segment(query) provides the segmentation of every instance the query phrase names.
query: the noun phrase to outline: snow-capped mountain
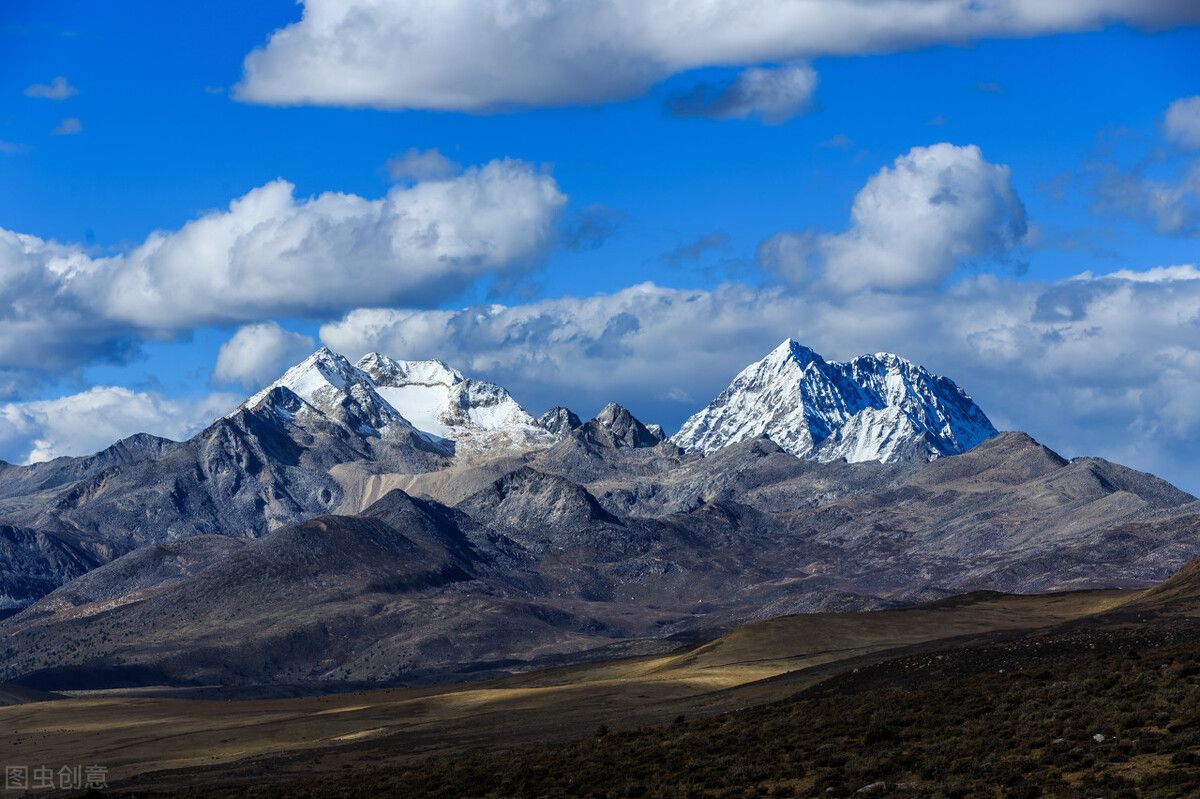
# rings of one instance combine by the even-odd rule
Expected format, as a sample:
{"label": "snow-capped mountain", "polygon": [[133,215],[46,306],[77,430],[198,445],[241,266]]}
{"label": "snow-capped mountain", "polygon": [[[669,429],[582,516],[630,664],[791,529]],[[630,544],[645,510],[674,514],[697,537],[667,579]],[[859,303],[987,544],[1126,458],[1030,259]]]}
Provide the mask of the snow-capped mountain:
{"label": "snow-capped mountain", "polygon": [[559,437],[538,424],[536,420],[514,400],[507,390],[489,382],[469,378],[438,360],[398,360],[376,353],[370,353],[359,360],[355,367],[369,376],[380,396],[420,430],[455,442],[457,453],[480,452],[490,449],[528,449],[553,444]]}
{"label": "snow-capped mountain", "polygon": [[270,403],[272,411],[294,417],[316,412],[336,419],[359,434],[389,438],[401,431],[418,431],[434,442],[446,443],[457,454],[535,448],[552,444],[560,437],[541,426],[501,386],[465,377],[462,373],[437,360],[410,361],[393,359],[378,353],[369,353],[355,364],[324,346],[287,371],[283,376],[248,399],[242,407],[254,409]]}
{"label": "snow-capped mountain", "polygon": [[949,380],[895,355],[886,353],[861,356],[849,362],[831,362],[789,338],[763,359],[743,369],[714,401],[686,421],[671,441],[685,450],[708,452],[733,443],[765,435],[787,451],[804,458],[826,461],[872,461],[929,460],[966,451],[998,432],[971,398]]}
{"label": "snow-capped mountain", "polygon": [[342,356],[324,346],[288,370],[280,378],[245,401],[239,409],[266,410],[280,416],[303,419],[308,414],[321,414],[342,423],[358,434],[386,439],[413,432],[414,426],[403,415],[379,395],[369,375],[352,365]]}

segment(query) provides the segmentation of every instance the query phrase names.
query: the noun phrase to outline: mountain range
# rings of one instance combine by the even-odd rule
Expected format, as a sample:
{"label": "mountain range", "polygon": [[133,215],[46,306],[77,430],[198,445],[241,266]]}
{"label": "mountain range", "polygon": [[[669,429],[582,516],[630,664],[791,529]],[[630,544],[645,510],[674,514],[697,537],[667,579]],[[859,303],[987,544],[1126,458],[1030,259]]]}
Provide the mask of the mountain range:
{"label": "mountain range", "polygon": [[235,684],[418,681],[458,674],[484,675],[635,651],[661,651],[698,635],[788,613],[889,607],[980,589],[1022,592],[1149,585],[1167,576],[1200,549],[1200,502],[1162,480],[1096,458],[1064,459],[1022,433],[997,433],[986,416],[953,382],[889,354],[836,364],[788,340],[751,367],[671,438],[612,403],[586,422],[564,407],[533,418],[500,386],[471,379],[437,361],[398,361],[373,353],[354,364],[323,347],[186,443],[136,435],[94,456],[0,469],[0,580],[13,616],[0,623],[5,649],[0,678],[34,680],[47,687],[85,687],[126,682]]}
{"label": "mountain range", "polygon": [[[536,452],[579,430],[592,443],[655,448],[664,437],[661,427],[643,424],[622,407],[611,403],[586,424],[567,408],[554,408],[535,420],[503,387],[466,377],[438,360],[400,361],[372,352],[354,364],[323,346],[187,442],[174,442],[139,433],[95,455],[20,466],[0,464],[0,608],[19,608],[88,570],[142,545],[202,534],[258,536],[275,527],[333,511],[360,510],[387,485],[407,485],[448,468]],[[852,400],[808,388],[832,367],[789,340],[744,374],[703,413],[722,418],[707,425],[704,439],[689,440],[685,429],[675,439],[684,452],[711,451],[718,435],[730,442],[744,439],[750,429],[782,440],[794,454],[809,456],[779,431],[779,413],[827,432],[852,428],[887,437],[891,444],[875,459],[898,460],[963,449],[962,434],[938,437],[930,431],[955,428],[950,416],[939,421],[940,391],[959,400],[958,413],[982,420],[980,429],[994,432],[984,416],[953,384],[891,355],[888,362],[900,370],[884,382],[915,376],[910,386],[887,392],[851,391],[853,370],[837,384]],[[760,398],[735,419],[727,395],[736,387]],[[898,413],[899,425],[889,433],[880,424],[881,417]],[[747,387],[746,374],[758,370],[760,381]],[[814,376],[797,383],[797,370]],[[882,365],[875,375],[892,373]]]}

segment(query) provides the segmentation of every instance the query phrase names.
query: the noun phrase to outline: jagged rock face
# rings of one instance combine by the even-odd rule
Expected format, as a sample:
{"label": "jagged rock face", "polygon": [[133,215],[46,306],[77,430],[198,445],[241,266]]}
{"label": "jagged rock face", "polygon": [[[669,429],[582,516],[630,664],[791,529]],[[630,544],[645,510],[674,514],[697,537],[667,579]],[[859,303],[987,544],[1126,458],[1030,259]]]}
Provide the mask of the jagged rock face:
{"label": "jagged rock face", "polygon": [[84,574],[102,562],[72,542],[68,536],[62,536],[29,529],[0,525],[0,611],[24,607],[58,587]]}
{"label": "jagged rock face", "polygon": [[580,418],[573,411],[561,406],[557,406],[545,412],[537,421],[538,425],[561,438],[582,425]]}
{"label": "jagged rock face", "polygon": [[580,432],[585,439],[592,443],[615,448],[629,447],[634,448],[653,447],[659,444],[662,439],[654,434],[625,408],[616,403],[608,403],[595,417],[580,428]]}
{"label": "jagged rock face", "polygon": [[653,436],[660,441],[665,441],[667,437],[664,430],[661,425],[655,423],[651,423],[645,425],[648,432]]}
{"label": "jagged rock face", "polygon": [[998,432],[983,412],[955,383],[887,352],[863,356],[846,363],[825,361],[821,356],[789,339],[760,361],[745,368],[711,404],[687,420],[671,441],[687,451],[711,452],[729,444],[766,435],[792,454],[822,461],[845,460],[851,462],[925,460],[965,452]]}

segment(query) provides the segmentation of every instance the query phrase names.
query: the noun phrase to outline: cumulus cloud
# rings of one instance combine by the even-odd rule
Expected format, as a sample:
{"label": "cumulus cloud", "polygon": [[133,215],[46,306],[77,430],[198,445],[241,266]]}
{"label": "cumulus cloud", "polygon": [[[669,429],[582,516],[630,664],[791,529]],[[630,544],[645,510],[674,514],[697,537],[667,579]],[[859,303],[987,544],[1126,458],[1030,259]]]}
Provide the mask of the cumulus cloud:
{"label": "cumulus cloud", "polygon": [[47,84],[34,84],[27,87],[24,92],[28,97],[62,101],[78,94],[78,89],[70,84],[64,76],[57,76]]}
{"label": "cumulus cloud", "polygon": [[233,336],[220,347],[212,378],[217,383],[236,383],[251,389],[259,388],[282,373],[289,366],[303,359],[314,347],[314,340],[309,336],[286,330],[274,322],[268,322],[244,326],[238,329]]}
{"label": "cumulus cloud", "polygon": [[398,357],[438,357],[505,385],[534,410],[563,402],[584,415],[615,398],[648,420],[675,425],[722,389],[736,372],[790,334],[834,359],[883,350],[896,351],[958,381],[1003,428],[1026,430],[1069,455],[1097,454],[1164,475],[1197,492],[1194,457],[1200,438],[1200,300],[1200,269],[1184,265],[1146,270],[1128,270],[1049,283],[978,275],[941,289],[926,288],[901,295],[875,289],[844,295],[799,294],[782,289],[727,285],[708,291],[670,289],[648,284],[586,298],[561,298],[514,306],[484,306],[455,311],[360,309],[320,328],[322,341],[352,357],[377,349]]}
{"label": "cumulus cloud", "polygon": [[322,317],[380,301],[419,307],[449,299],[483,280],[514,281],[536,266],[557,235],[555,222],[566,199],[551,176],[525,163],[501,159],[450,179],[395,186],[380,200],[335,192],[297,199],[292,185],[280,179],[251,191],[223,209],[208,213],[174,231],[156,232],[139,245],[110,257],[94,257],[80,247],[0,229],[0,367],[57,370],[107,357],[119,359],[146,336],[165,336],[200,325],[240,324],[278,317]]}
{"label": "cumulus cloud", "polygon": [[683,117],[705,117],[715,119],[744,119],[754,116],[770,124],[778,124],[808,111],[818,80],[816,72],[807,63],[776,68],[752,68],[744,70],[730,82],[723,85],[700,84],[689,92],[671,98],[666,106],[673,115]]}
{"label": "cumulus cloud", "polygon": [[1003,259],[1020,245],[1027,232],[1025,209],[1011,183],[1010,167],[987,162],[978,147],[940,143],[927,147],[915,147],[872,176],[854,199],[849,230],[836,234],[819,234],[813,231],[785,232],[766,239],[758,248],[759,264],[792,283],[820,277],[822,286],[844,292],[875,288],[904,290],[940,284],[962,265],[977,259]]}
{"label": "cumulus cloud", "polygon": [[11,370],[60,372],[81,364],[109,359],[119,360],[134,348],[134,331],[125,323],[94,312],[87,292],[72,289],[73,282],[94,264],[80,247],[59,244],[0,228],[0,367]]}
{"label": "cumulus cloud", "polygon": [[155,393],[136,392],[124,387],[95,387],[81,393],[54,399],[0,404],[0,458],[21,463],[45,461],[59,456],[91,454],[129,435],[144,432],[178,440],[189,437],[235,405],[238,399],[230,395],[216,394],[193,400],[172,400]]}
{"label": "cumulus cloud", "polygon": [[169,234],[155,234],[123,257],[96,261],[81,282],[98,284],[107,313],[145,327],[169,327],[260,319],[269,316],[318,316],[334,310],[383,299],[421,305],[450,298],[486,276],[518,277],[537,263],[552,239],[553,223],[566,199],[552,178],[525,163],[506,160],[467,170],[458,178],[393,187],[383,199],[373,200],[350,194],[330,193],[298,200],[290,183],[276,180],[237,199],[225,210],[208,214]]}
{"label": "cumulus cloud", "polygon": [[1167,139],[1182,147],[1193,149],[1200,148],[1200,95],[1179,99],[1171,103],[1164,115],[1163,124],[1163,131]]}
{"label": "cumulus cloud", "polygon": [[389,160],[386,165],[391,180],[416,182],[432,180],[445,180],[459,175],[462,171],[462,166],[441,154],[437,148],[422,150],[411,148],[404,153]]}
{"label": "cumulus cloud", "polygon": [[843,290],[868,287],[907,288],[940,283],[966,259],[1002,256],[1018,244],[1027,232],[1025,210],[1012,186],[1010,168],[985,161],[978,147],[942,143],[927,147],[916,147],[872,177],[854,199],[851,230],[822,240],[826,281]]}
{"label": "cumulus cloud", "polygon": [[806,61],[816,57],[888,52],[942,43],[961,43],[989,37],[1015,37],[1094,29],[1113,22],[1155,28],[1200,20],[1200,8],[1186,0],[1147,3],[1128,0],[1083,0],[1071,3],[1036,3],[1025,0],[991,0],[968,3],[957,0],[896,0],[881,4],[854,0],[702,0],[686,3],[669,0],[600,0],[593,2],[482,0],[305,0],[301,20],[274,32],[264,46],[247,55],[236,97],[248,102],[484,111],[513,105],[538,106],[603,102],[635,96],[668,76],[703,66],[751,66]]}

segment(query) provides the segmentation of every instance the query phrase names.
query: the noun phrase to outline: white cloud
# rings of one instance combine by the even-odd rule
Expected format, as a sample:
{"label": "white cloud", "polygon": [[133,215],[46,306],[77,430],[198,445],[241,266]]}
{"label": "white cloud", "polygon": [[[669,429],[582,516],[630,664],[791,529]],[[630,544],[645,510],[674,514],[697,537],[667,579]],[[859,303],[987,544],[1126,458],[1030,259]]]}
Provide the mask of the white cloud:
{"label": "white cloud", "polygon": [[398,357],[438,357],[505,385],[534,410],[562,402],[587,415],[614,398],[648,420],[675,425],[718,392],[738,370],[790,334],[834,359],[881,350],[895,351],[955,379],[1002,427],[1025,430],[1069,454],[1097,454],[1161,474],[1196,492],[1194,456],[1200,440],[1200,298],[1200,281],[1192,265],[1041,283],[984,275],[964,279],[945,289],[924,289],[901,294],[872,290],[843,295],[799,295],[783,290],[727,285],[711,291],[676,290],[645,284],[587,298],[562,298],[509,307],[487,306],[454,311],[357,310],[321,328],[322,341],[350,356],[377,349]]}
{"label": "white cloud", "polygon": [[716,119],[743,119],[753,116],[771,124],[780,123],[807,111],[818,82],[817,73],[805,63],[775,68],[756,67],[744,70],[729,84],[715,88],[707,85],[698,86],[692,92],[672,98],[668,106],[674,115],[687,117],[706,117]]}
{"label": "white cloud", "polygon": [[51,135],[59,136],[64,135],[77,135],[83,132],[83,126],[80,118],[71,117],[63,119],[59,125],[51,131]]}
{"label": "white cloud", "polygon": [[0,368],[60,372],[80,364],[118,356],[128,348],[129,326],[93,311],[85,292],[72,289],[73,281],[93,264],[79,247],[62,245],[0,228]]}
{"label": "white cloud", "polygon": [[1185,148],[1200,148],[1200,95],[1179,99],[1171,103],[1164,115],[1163,124],[1163,131],[1167,139]]}
{"label": "white cloud", "polygon": [[220,347],[213,375],[214,381],[221,383],[237,383],[248,389],[259,388],[285,371],[287,367],[304,358],[315,346],[311,337],[284,329],[274,321],[244,326],[238,329],[233,336]]}
{"label": "white cloud", "polygon": [[423,151],[415,148],[411,148],[404,153],[387,161],[387,169],[392,180],[417,182],[429,180],[445,180],[456,176],[463,171],[460,165],[441,154],[436,147]]}
{"label": "white cloud", "polygon": [[125,256],[95,262],[83,283],[98,283],[107,313],[137,325],[169,327],[261,319],[270,316],[311,316],[379,300],[421,305],[452,297],[484,277],[517,278],[536,264],[552,241],[554,220],[566,200],[551,177],[522,162],[503,160],[467,170],[458,178],[393,187],[383,199],[371,200],[351,194],[329,193],[298,201],[291,183],[276,180],[232,202],[228,210],[210,213],[169,234],[155,234]]}
{"label": "white cloud", "polygon": [[34,84],[27,87],[24,92],[28,97],[62,101],[78,94],[78,89],[70,84],[64,76],[57,76],[48,84]]}
{"label": "white cloud", "polygon": [[129,435],[144,432],[178,440],[188,437],[234,406],[238,400],[231,395],[216,394],[193,400],[171,400],[154,393],[137,392],[121,387],[95,387],[81,393],[54,399],[2,404],[0,408],[0,458],[21,463],[44,461],[60,456],[91,454]]}
{"label": "white cloud", "polygon": [[1104,277],[1135,282],[1155,282],[1193,280],[1200,280],[1200,270],[1191,264],[1157,267],[1142,271],[1120,270],[1110,273]]}
{"label": "white cloud", "polygon": [[1010,168],[985,162],[979,147],[941,143],[926,147],[916,147],[873,176],[856,196],[852,210],[852,227],[843,234],[824,238],[821,243],[826,281],[841,290],[855,290],[872,286],[897,289],[939,284],[967,259],[1002,256],[1019,244],[1027,231],[1024,207],[1012,187]]}
{"label": "white cloud", "polygon": [[589,3],[560,0],[305,0],[302,19],[273,33],[265,46],[247,55],[236,96],[245,101],[272,104],[308,104],[481,111],[513,105],[536,106],[602,102],[631,97],[670,75],[705,66],[745,66],[802,61],[817,57],[886,52],[993,37],[1015,37],[1094,29],[1115,21],[1143,27],[1164,27],[1200,19],[1200,8],[1186,0],[1149,3],[1130,0],[1081,0],[1067,4],[1023,0],[896,0],[874,3],[857,0],[598,0]]}
{"label": "white cloud", "polygon": [[821,235],[813,231],[785,232],[766,239],[758,249],[758,262],[781,278],[797,283],[820,276],[822,286],[844,292],[873,288],[904,290],[940,284],[964,263],[983,258],[1003,258],[1021,243],[1027,232],[1025,210],[1011,183],[1010,167],[987,163],[978,147],[942,143],[914,148],[871,177],[854,199],[850,228],[841,234]]}
{"label": "white cloud", "polygon": [[445,301],[483,280],[516,281],[537,265],[556,237],[555,221],[566,200],[551,176],[519,161],[503,160],[467,170],[456,178],[394,187],[381,200],[337,193],[297,199],[292,185],[282,180],[254,189],[222,210],[210,212],[172,232],[157,232],[129,251],[107,257],[92,257],[83,248],[0,229],[0,367],[57,370],[125,353],[143,336],[164,336],[199,325],[239,324],[277,317],[321,317],[380,302],[419,306]]}

